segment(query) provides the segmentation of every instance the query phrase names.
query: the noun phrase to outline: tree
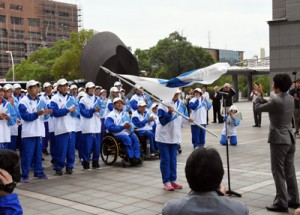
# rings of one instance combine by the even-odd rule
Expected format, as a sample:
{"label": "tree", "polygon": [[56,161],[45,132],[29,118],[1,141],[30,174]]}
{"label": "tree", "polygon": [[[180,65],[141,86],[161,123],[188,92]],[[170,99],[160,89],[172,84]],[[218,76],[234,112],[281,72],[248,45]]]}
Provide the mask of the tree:
{"label": "tree", "polygon": [[[82,50],[84,46],[87,42],[94,34],[94,30],[82,30],[77,33],[71,33],[69,40],[61,40],[56,43],[53,47],[49,48],[41,48],[34,52],[29,56],[27,60],[23,59],[20,64],[16,64],[15,69],[15,74],[16,80],[24,80],[24,81],[33,79],[37,80],[41,82],[52,81],[57,80],[63,77],[69,80],[72,80],[82,78],[83,76],[80,72],[80,57]],[[6,76],[7,78],[12,77],[12,71],[10,70]]]}
{"label": "tree", "polygon": [[143,50],[137,49],[135,52],[135,56],[137,57],[139,65],[141,70],[145,70],[150,72],[150,76],[160,78],[171,78],[179,75],[183,73],[191,70],[200,68],[205,67],[214,63],[214,61],[210,54],[200,47],[194,46],[184,37],[177,32],[173,32],[166,38],[158,41],[157,45],[147,50]]}

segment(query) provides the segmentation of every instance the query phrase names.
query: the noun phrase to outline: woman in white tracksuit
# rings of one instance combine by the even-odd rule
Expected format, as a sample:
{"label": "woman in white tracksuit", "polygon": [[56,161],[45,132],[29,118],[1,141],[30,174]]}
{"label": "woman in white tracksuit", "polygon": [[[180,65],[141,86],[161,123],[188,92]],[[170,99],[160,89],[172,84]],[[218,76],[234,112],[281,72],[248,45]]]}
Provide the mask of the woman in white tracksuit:
{"label": "woman in white tracksuit", "polygon": [[[162,175],[162,179],[165,190],[170,191],[177,189],[181,189],[183,185],[176,183],[177,175],[177,153],[178,145],[181,140],[181,120],[179,115],[173,111],[177,109],[176,101],[172,100],[172,101],[168,103],[168,107],[160,103],[158,107],[158,116],[159,120],[157,124],[155,135],[155,140],[157,144],[160,154],[160,168]],[[180,120],[180,126],[179,122]]]}

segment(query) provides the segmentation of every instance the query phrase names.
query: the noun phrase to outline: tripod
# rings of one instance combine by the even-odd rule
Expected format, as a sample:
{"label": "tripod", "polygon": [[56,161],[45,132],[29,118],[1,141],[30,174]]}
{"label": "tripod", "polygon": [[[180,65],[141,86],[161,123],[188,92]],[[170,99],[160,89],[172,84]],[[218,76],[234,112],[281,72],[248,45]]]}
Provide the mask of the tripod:
{"label": "tripod", "polygon": [[[230,173],[230,167],[229,156],[228,135],[227,124],[227,120],[228,118],[226,118],[225,123],[225,127],[226,143],[226,150],[227,166],[228,183],[228,191],[227,189],[226,194],[228,194],[230,196],[242,197],[242,195],[232,190],[231,190]],[[229,95],[224,93],[222,97],[224,107],[225,111],[225,115],[227,114],[226,97],[227,95]],[[229,115],[227,116],[229,117]]]}

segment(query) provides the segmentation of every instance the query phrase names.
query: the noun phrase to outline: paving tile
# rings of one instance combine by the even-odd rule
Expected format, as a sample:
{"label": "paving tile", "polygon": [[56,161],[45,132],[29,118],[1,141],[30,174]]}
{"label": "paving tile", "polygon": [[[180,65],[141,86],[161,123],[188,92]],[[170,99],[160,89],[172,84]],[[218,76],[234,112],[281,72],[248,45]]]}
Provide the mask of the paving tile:
{"label": "paving tile", "polygon": [[[63,214],[81,215],[96,214],[117,215],[121,214],[144,215],[161,214],[162,207],[168,200],[188,195],[190,189],[185,178],[185,163],[188,156],[193,150],[191,142],[191,134],[189,126],[184,126],[182,130],[182,143],[183,153],[178,155],[178,163],[177,167],[178,175],[177,181],[183,185],[183,189],[170,192],[164,191],[159,166],[159,159],[146,160],[140,168],[122,168],[120,158],[116,165],[106,166],[101,162],[102,169],[98,171],[82,171],[82,167],[79,163],[77,157],[73,175],[55,176],[50,163],[50,156],[45,156],[44,169],[45,173],[49,176],[49,180],[39,180],[32,178],[31,172],[29,184],[19,184],[15,190],[19,197],[24,210],[24,214],[36,215]],[[263,113],[263,126],[259,128],[252,128],[252,102],[240,102],[236,104],[242,112],[244,117],[238,129],[238,147],[229,147],[231,189],[242,194],[242,198],[228,197],[247,204],[251,214],[279,214],[266,211],[265,206],[272,203],[275,193],[275,188],[270,166],[270,149],[267,143],[268,127],[268,115]],[[225,172],[223,180],[224,185],[228,187],[226,148],[220,145],[217,139],[211,135],[206,134],[207,146],[215,147],[219,152],[223,161]],[[300,184],[300,139],[296,139],[297,149],[295,156],[296,173],[298,182]],[[220,135],[223,124],[211,124],[207,128]],[[289,215],[295,210],[290,210]]]}

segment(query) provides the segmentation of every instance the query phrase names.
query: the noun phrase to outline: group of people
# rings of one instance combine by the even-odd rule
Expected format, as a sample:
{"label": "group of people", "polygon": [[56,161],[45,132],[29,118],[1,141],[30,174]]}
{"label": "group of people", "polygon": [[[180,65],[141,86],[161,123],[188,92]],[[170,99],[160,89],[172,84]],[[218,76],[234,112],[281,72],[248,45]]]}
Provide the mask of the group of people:
{"label": "group of people", "polygon": [[[126,99],[117,85],[111,88],[109,98],[105,97],[106,90],[100,90],[97,96],[97,86],[91,82],[86,83],[85,90],[75,94],[77,87],[72,85],[69,92],[68,82],[64,79],[59,79],[54,93],[50,83],[44,83],[43,87],[45,92],[39,98],[39,82],[32,80],[27,83],[27,94],[21,98],[11,96],[14,86],[6,85],[0,88],[0,141],[1,145],[0,156],[0,205],[15,204],[19,201],[14,195],[10,194],[18,181],[29,182],[28,176],[30,168],[34,168],[34,176],[43,179],[47,178],[43,171],[42,162],[42,143],[47,137],[47,126],[50,143],[50,153],[52,157],[53,167],[57,175],[62,175],[62,169],[66,166],[66,173],[71,174],[74,166],[76,141],[79,134],[77,149],[84,169],[90,169],[90,159],[94,168],[99,168],[99,150],[103,124],[107,131],[113,134],[116,139],[122,141],[126,147],[130,162],[135,166],[141,163],[140,156],[139,141],[134,131],[139,135],[145,135],[149,138],[153,137],[152,152],[158,150],[160,154],[160,167],[164,189],[170,191],[183,188],[177,181],[177,153],[178,145],[181,141],[180,129],[184,121],[191,123],[192,135],[192,141],[195,149],[189,157],[185,169],[187,180],[191,189],[188,197],[169,201],[163,209],[163,214],[204,214],[208,211],[214,211],[214,214],[249,214],[246,206],[238,202],[222,197],[226,192],[221,184],[224,172],[220,156],[216,150],[204,147],[203,139],[207,117],[207,111],[212,104],[203,96],[203,91],[197,87],[194,91],[194,97],[188,102],[191,118],[187,119],[181,115],[188,115],[187,108],[179,98],[181,91],[177,89],[170,101],[163,101],[158,104],[151,104],[151,99],[145,94],[140,86],[136,86],[136,93],[130,100]],[[278,212],[287,212],[289,207],[294,208],[299,207],[299,194],[294,165],[295,141],[291,125],[294,112],[294,100],[288,93],[292,81],[288,74],[278,74],[273,79],[273,86],[276,96],[268,102],[258,95],[254,103],[254,109],[258,112],[269,112],[270,122],[270,132],[269,137],[272,174],[275,182],[276,194],[273,204],[267,206],[267,210]],[[16,169],[20,168],[17,162],[11,164],[14,168],[3,166],[6,149],[17,145],[12,144],[15,135],[21,124],[22,143],[19,147],[21,160],[21,175]],[[238,125],[235,115],[237,111],[236,107],[231,105],[227,114],[223,119],[225,124]],[[193,122],[198,122],[202,127],[194,127]],[[129,117],[128,111],[132,111],[132,118]],[[20,207],[16,204],[15,208],[19,211]],[[231,95],[225,92],[225,96]]]}
{"label": "group of people", "polygon": [[[180,186],[176,186],[176,161],[178,146],[181,142],[181,127],[183,123],[191,124],[192,142],[195,149],[205,146],[205,139],[208,110],[212,107],[205,87],[195,89],[193,95],[186,106],[180,99],[181,89],[174,90],[174,96],[169,100],[161,103],[152,103],[150,96],[146,94],[141,86],[135,84],[135,92],[131,99],[126,98],[121,82],[115,82],[108,92],[91,82],[86,83],[85,88],[78,88],[73,83],[70,87],[66,79],[60,79],[53,85],[47,81],[40,87],[40,83],[34,80],[28,81],[26,87],[27,95],[21,95],[21,87],[18,83],[14,85],[6,84],[0,88],[0,116],[1,134],[0,138],[1,149],[10,149],[14,151],[18,148],[20,152],[22,173],[21,182],[28,183],[30,169],[34,168],[34,177],[42,179],[48,179],[43,170],[42,159],[42,154],[49,155],[48,148],[50,148],[51,162],[56,175],[63,176],[65,167],[65,174],[72,174],[75,161],[75,150],[77,149],[79,158],[84,170],[100,169],[99,161],[101,141],[105,133],[108,132],[125,145],[128,159],[131,165],[140,165],[142,161],[139,137],[144,137],[149,140],[151,157],[160,154],[162,176],[165,189],[170,190]],[[232,124],[233,128],[238,125],[232,114],[228,114],[227,126],[229,131]],[[233,90],[225,83],[223,96],[233,96],[225,93]],[[228,111],[236,112],[236,106],[231,106]],[[232,104],[232,99],[224,100],[228,106]],[[224,140],[225,132],[220,143],[225,144]],[[233,140],[233,145],[238,142]]]}

